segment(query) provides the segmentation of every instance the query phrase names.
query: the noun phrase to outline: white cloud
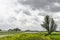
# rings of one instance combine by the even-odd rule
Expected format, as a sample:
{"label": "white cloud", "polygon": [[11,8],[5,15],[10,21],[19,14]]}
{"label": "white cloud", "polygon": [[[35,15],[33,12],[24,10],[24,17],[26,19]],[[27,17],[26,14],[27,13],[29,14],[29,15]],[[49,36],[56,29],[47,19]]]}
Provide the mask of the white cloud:
{"label": "white cloud", "polygon": [[60,7],[60,3],[56,2],[55,1],[54,6]]}
{"label": "white cloud", "polygon": [[[55,13],[48,11],[46,11],[42,9],[37,10],[39,9],[33,10],[32,11],[32,7],[28,5],[25,5],[17,3],[17,0],[0,0],[0,27],[1,29],[5,29],[8,28],[6,29],[12,28],[16,28],[16,27],[26,30],[26,29],[30,29],[34,30],[32,29],[37,30],[41,30],[39,29],[43,30],[40,24],[41,24],[44,18],[44,16],[48,14],[48,15],[52,15],[54,18],[59,17],[60,17],[60,15],[59,14],[60,12],[58,13],[57,12]],[[23,11],[29,11],[29,12],[31,15],[30,16],[25,14]],[[57,19],[59,18],[55,19],[56,21],[60,21]],[[55,5],[57,5],[56,3]]]}

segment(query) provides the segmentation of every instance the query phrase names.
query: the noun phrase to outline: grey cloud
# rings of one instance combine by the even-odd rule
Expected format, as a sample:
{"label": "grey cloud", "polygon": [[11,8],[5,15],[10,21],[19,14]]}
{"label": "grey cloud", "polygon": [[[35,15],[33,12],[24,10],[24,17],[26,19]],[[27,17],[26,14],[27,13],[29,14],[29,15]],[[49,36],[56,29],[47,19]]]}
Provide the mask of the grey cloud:
{"label": "grey cloud", "polygon": [[33,20],[36,20],[34,21],[39,22],[39,18],[37,17],[33,18]]}
{"label": "grey cloud", "polygon": [[37,15],[41,16],[39,15],[44,16],[48,13],[40,13]]}
{"label": "grey cloud", "polygon": [[59,20],[59,21],[56,21],[56,23],[60,24],[60,21],[59,23],[60,19],[60,17],[56,17],[54,18]]}
{"label": "grey cloud", "polygon": [[25,11],[24,9],[24,12],[23,10],[24,14],[31,16],[31,13],[29,11]]}
{"label": "grey cloud", "polygon": [[39,22],[38,18],[33,19],[38,22]]}
{"label": "grey cloud", "polygon": [[22,10],[23,9],[18,9],[13,11],[16,12],[18,15]]}
{"label": "grey cloud", "polygon": [[[39,9],[40,8],[45,9],[45,8],[47,5],[52,6],[54,5],[51,5],[55,2],[56,2],[60,3],[60,0],[30,0],[24,1],[18,0],[18,2],[23,4],[24,5],[30,5],[32,9],[32,10]],[[56,12],[60,11],[60,7],[53,7],[55,8],[50,8],[50,10],[49,9],[46,11],[50,11],[54,12],[56,11]]]}
{"label": "grey cloud", "polygon": [[15,12],[19,14],[20,10],[15,10]]}
{"label": "grey cloud", "polygon": [[59,12],[60,11],[60,7],[55,7],[53,8],[51,7],[50,11],[55,12]]}
{"label": "grey cloud", "polygon": [[4,24],[6,25],[2,24],[0,24],[0,29],[6,30],[9,29],[9,25]]}
{"label": "grey cloud", "polygon": [[20,20],[18,21],[22,23],[20,24],[24,24],[23,25],[27,23],[27,19],[23,19],[25,20]]}
{"label": "grey cloud", "polygon": [[32,0],[22,1],[18,0],[18,2],[23,4],[30,5],[31,5],[37,8],[43,7],[50,4],[54,2],[60,2],[60,0]]}
{"label": "grey cloud", "polygon": [[10,17],[8,20],[8,22],[12,23],[16,21],[16,18],[14,17]]}
{"label": "grey cloud", "polygon": [[21,1],[18,2],[21,3],[27,5],[31,5],[33,7],[38,8],[43,7],[49,4],[50,4],[50,2],[46,0],[28,0],[27,1],[23,1],[19,2]]}
{"label": "grey cloud", "polygon": [[49,2],[59,2],[60,4],[60,0],[49,0]]}
{"label": "grey cloud", "polygon": [[38,13],[38,16],[42,16],[51,15],[51,16],[55,14],[53,13],[48,12],[44,12],[42,13]]}

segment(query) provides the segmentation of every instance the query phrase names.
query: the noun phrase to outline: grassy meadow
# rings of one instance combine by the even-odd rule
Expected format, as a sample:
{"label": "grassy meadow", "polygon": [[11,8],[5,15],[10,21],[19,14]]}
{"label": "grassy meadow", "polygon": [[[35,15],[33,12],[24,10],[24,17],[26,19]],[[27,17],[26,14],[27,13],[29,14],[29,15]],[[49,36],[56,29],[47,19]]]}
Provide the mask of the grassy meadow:
{"label": "grassy meadow", "polygon": [[[54,32],[50,35],[46,36],[44,35],[48,33],[47,32],[43,32],[31,33],[19,32],[0,32],[0,35],[8,35],[8,36],[0,37],[0,40],[60,40],[60,32]],[[13,35],[11,35],[12,33]],[[9,36],[10,34],[11,36]]]}

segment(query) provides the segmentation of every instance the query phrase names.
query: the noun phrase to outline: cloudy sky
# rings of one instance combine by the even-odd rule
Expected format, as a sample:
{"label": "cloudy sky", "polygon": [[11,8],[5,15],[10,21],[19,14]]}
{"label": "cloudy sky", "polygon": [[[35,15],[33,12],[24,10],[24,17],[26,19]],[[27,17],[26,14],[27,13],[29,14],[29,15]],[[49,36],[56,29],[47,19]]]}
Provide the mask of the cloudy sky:
{"label": "cloudy sky", "polygon": [[59,22],[60,18],[60,0],[0,0],[0,29],[7,30],[8,29],[19,28],[23,30],[29,30],[27,29],[32,30],[46,30],[42,28],[40,24],[42,24],[42,23],[44,20],[43,21],[44,17],[44,16],[49,15],[53,17],[55,21],[58,25],[57,31],[58,29],[60,32],[60,20]]}

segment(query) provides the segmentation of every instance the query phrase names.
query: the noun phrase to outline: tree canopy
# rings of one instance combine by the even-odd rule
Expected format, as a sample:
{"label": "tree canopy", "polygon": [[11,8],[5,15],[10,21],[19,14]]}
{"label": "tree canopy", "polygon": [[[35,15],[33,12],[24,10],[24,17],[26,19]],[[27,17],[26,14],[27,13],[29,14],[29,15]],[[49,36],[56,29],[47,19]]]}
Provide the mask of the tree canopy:
{"label": "tree canopy", "polygon": [[56,31],[57,25],[54,20],[53,18],[48,15],[46,16],[45,16],[43,24],[40,25],[48,31],[48,34],[50,34],[54,31]]}

